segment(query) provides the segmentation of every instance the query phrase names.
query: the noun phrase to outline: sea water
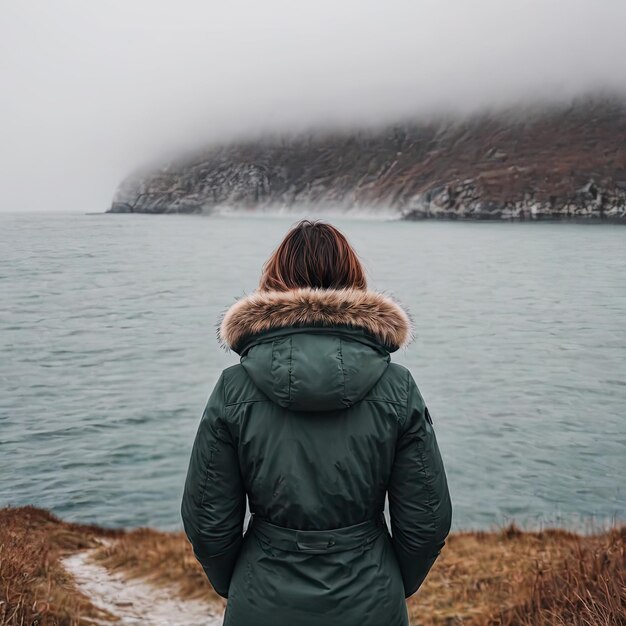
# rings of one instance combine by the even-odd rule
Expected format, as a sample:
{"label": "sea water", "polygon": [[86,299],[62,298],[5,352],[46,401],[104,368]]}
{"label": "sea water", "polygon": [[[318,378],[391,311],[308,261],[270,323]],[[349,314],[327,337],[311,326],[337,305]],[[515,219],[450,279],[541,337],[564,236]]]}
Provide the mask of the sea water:
{"label": "sea water", "polygon": [[[166,529],[180,527],[179,504],[193,438],[207,398],[222,369],[237,362],[237,356],[220,349],[215,335],[220,315],[235,299],[255,289],[262,264],[294,219],[289,217],[226,217],[48,214],[0,215],[0,505],[36,504],[69,519],[115,526],[148,525]],[[413,315],[416,341],[392,358],[411,369],[430,410],[449,477],[456,528],[491,528],[514,519],[524,527],[555,525],[590,528],[626,518],[626,227],[587,224],[411,222],[343,218],[336,221],[355,245],[369,272],[371,287],[395,296]]]}

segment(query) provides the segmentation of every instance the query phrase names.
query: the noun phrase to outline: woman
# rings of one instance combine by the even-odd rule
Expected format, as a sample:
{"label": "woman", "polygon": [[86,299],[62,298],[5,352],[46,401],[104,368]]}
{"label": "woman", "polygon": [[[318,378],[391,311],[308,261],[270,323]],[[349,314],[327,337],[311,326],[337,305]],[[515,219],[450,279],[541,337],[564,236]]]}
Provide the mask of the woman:
{"label": "woman", "polygon": [[[343,235],[329,224],[304,221],[291,230],[267,262],[257,292],[236,302],[226,313],[219,328],[222,343],[240,355],[240,363],[223,371],[206,407],[194,443],[182,504],[183,525],[198,559],[217,593],[228,599],[224,626],[399,626],[408,624],[405,599],[419,588],[441,550],[450,527],[451,507],[446,478],[429,412],[408,369],[390,362],[390,354],[411,340],[411,321],[401,307],[387,296],[367,290],[363,266]],[[388,493],[392,538],[382,514]],[[252,518],[242,538],[247,495]]]}

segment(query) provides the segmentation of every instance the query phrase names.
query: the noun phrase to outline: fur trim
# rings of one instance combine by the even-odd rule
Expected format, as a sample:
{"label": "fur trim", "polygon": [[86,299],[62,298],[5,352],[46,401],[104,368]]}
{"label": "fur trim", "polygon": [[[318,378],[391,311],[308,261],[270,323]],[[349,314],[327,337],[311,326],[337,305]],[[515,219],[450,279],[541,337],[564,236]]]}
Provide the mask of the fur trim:
{"label": "fur trim", "polygon": [[276,328],[311,326],[346,326],[363,329],[375,337],[381,344],[394,350],[408,345],[413,337],[413,326],[409,315],[390,297],[373,291],[354,289],[324,289],[303,288],[287,291],[257,291],[237,301],[224,315],[219,328],[219,339],[224,346],[235,350],[245,338]]}

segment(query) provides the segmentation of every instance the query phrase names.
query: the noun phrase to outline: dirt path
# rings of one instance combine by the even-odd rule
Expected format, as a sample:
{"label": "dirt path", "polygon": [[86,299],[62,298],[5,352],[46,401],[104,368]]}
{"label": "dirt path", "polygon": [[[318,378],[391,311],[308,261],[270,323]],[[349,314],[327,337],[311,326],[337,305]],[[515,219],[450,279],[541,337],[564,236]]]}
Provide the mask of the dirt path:
{"label": "dirt path", "polygon": [[87,595],[95,606],[106,610],[117,617],[119,626],[134,626],[140,624],[146,626],[222,626],[222,615],[218,615],[215,608],[206,602],[195,600],[182,600],[173,593],[140,580],[124,580],[121,574],[112,573],[91,559],[91,551],[87,550],[66,557],[62,562],[67,571],[73,575],[80,590]]}

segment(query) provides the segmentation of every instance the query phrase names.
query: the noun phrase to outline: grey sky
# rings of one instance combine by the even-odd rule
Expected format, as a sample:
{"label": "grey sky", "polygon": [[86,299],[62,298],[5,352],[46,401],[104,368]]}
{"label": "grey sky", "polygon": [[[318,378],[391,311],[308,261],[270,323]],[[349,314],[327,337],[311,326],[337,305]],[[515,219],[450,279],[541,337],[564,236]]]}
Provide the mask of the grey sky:
{"label": "grey sky", "polygon": [[174,0],[0,0],[0,210],[105,210],[119,180],[133,168],[158,156],[208,142],[267,131],[297,130],[326,125],[377,124],[409,115],[423,116],[442,109],[469,112],[485,106],[499,107],[523,101],[564,99],[601,88],[626,93],[626,2],[622,0],[315,0],[200,1]]}

